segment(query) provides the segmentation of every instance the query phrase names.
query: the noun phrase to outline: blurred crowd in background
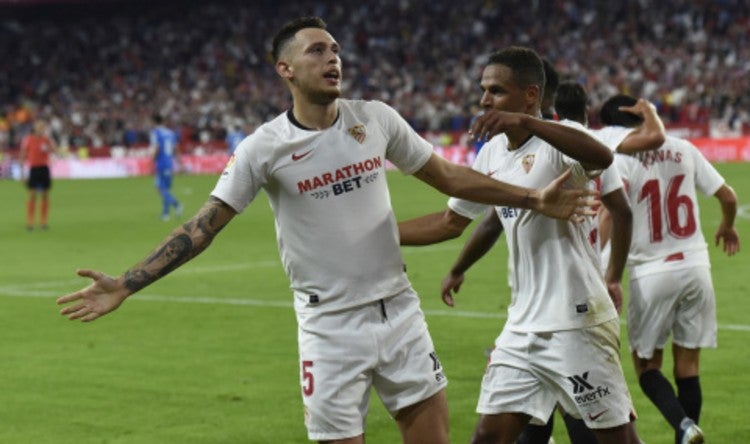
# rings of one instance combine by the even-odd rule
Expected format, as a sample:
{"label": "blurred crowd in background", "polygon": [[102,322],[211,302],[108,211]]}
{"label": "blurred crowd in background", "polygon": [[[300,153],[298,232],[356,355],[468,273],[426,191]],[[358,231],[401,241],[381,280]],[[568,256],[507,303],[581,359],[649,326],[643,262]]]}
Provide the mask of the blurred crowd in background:
{"label": "blurred crowd in background", "polygon": [[419,131],[462,131],[479,108],[479,75],[487,53],[514,43],[532,47],[555,66],[562,80],[577,80],[589,90],[591,124],[596,127],[598,106],[606,98],[621,91],[653,101],[666,123],[718,125],[731,131],[750,133],[750,4],[745,0],[622,0],[609,2],[594,0],[374,0],[362,1],[344,0],[150,1],[77,6],[0,9],[0,149],[15,148],[36,117],[46,118],[62,147],[134,146],[147,142],[153,112],[166,116],[166,123],[180,132],[183,141],[206,142],[225,139],[231,131],[247,132],[291,106],[290,100],[268,57],[272,35],[288,19],[307,14],[322,16],[342,47],[345,97],[377,99],[390,103]]}

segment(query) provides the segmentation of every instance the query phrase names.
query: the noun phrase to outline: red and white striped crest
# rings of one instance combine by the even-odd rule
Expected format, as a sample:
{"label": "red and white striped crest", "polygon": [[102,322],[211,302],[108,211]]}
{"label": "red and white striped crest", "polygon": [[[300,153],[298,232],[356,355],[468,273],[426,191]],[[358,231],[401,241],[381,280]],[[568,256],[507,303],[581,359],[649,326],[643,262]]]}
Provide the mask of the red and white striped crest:
{"label": "red and white striped crest", "polygon": [[533,166],[535,158],[535,154],[526,154],[522,159],[522,165],[524,169],[524,171],[528,174]]}
{"label": "red and white striped crest", "polygon": [[348,133],[359,143],[362,144],[366,137],[366,133],[365,126],[361,124],[358,124],[348,129]]}

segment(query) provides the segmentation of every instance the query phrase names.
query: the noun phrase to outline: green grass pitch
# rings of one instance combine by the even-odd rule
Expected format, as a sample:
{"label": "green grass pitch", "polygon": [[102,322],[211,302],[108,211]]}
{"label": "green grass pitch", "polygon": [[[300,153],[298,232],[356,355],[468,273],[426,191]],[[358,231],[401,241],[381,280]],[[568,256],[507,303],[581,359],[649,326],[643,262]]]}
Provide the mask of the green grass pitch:
{"label": "green grass pitch", "polygon": [[[49,231],[25,232],[25,190],[19,182],[0,181],[2,265],[0,275],[0,443],[66,444],[111,443],[133,444],[248,443],[307,443],[300,395],[296,341],[296,323],[287,282],[278,259],[271,211],[263,195],[219,235],[212,247],[190,263],[128,300],[119,310],[91,324],[71,323],[58,314],[54,299],[88,283],[75,275],[76,268],[92,268],[116,275],[142,258],[179,222],[160,222],[160,203],[151,178],[103,180],[59,180],[54,183]],[[453,310],[443,305],[438,294],[440,280],[464,243],[465,237],[436,246],[403,249],[410,279],[421,296],[436,348],[450,380],[448,391],[452,442],[467,443],[477,418],[474,408],[486,359],[484,353],[502,328],[508,297],[505,282],[505,240],[470,271]],[[750,205],[750,164],[718,164],[719,169],[740,196],[741,214],[736,223],[746,250],[729,259],[711,244],[714,282],[718,298],[719,349],[704,351],[701,371],[705,402],[701,423],[710,443],[750,442],[750,424],[745,417],[750,400],[750,290]],[[389,172],[393,206],[400,220],[444,209],[446,198],[413,178]],[[637,427],[646,444],[671,444],[672,431],[636,385],[626,345],[623,341],[623,362],[638,413]],[[204,202],[216,179],[210,176],[177,176],[174,190],[190,215]],[[397,428],[374,395],[367,426],[367,442],[389,444],[400,442]],[[719,215],[714,199],[701,199],[703,230],[710,244]],[[558,420],[554,436],[558,444],[567,442],[562,421]],[[671,360],[665,361],[665,374],[671,374]]]}

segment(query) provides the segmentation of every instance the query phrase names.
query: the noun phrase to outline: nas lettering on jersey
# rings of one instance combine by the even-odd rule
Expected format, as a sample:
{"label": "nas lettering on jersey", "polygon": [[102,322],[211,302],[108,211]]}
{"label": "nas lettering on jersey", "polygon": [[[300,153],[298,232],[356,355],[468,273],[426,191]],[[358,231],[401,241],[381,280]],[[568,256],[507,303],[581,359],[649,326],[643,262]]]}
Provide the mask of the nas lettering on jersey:
{"label": "nas lettering on jersey", "polygon": [[378,176],[383,165],[383,162],[379,155],[370,159],[344,166],[331,171],[327,171],[298,181],[297,186],[300,194],[310,193],[314,198],[325,198],[338,195],[356,190],[367,184],[373,182]]}
{"label": "nas lettering on jersey", "polygon": [[647,170],[652,165],[658,162],[668,162],[681,163],[682,152],[673,153],[671,149],[659,149],[655,151],[649,151],[637,153],[636,155],[642,166]]}

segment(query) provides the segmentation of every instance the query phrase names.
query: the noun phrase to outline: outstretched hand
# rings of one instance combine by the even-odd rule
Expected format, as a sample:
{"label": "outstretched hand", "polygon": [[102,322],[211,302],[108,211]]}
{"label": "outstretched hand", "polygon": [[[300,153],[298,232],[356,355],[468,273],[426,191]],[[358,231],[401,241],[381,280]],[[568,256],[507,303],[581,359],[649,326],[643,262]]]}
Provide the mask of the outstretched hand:
{"label": "outstretched hand", "polygon": [[455,303],[453,296],[453,292],[458,293],[462,284],[464,280],[464,274],[456,275],[449,273],[443,280],[441,284],[441,296],[444,303],[449,306],[453,307]]}
{"label": "outstretched hand", "polygon": [[72,302],[79,302],[61,309],[60,314],[66,316],[71,320],[79,319],[84,322],[90,322],[116,309],[128,295],[128,290],[117,280],[101,272],[84,269],[76,271],[79,276],[91,278],[93,282],[88,287],[73,293],[58,298],[56,302],[60,305]]}
{"label": "outstretched hand", "polygon": [[600,203],[597,191],[588,189],[570,189],[564,188],[564,184],[570,177],[573,172],[569,169],[545,187],[539,191],[539,202],[538,206],[535,210],[549,217],[566,220],[569,219],[575,222],[582,222],[585,216],[592,216],[597,214],[596,208]]}

